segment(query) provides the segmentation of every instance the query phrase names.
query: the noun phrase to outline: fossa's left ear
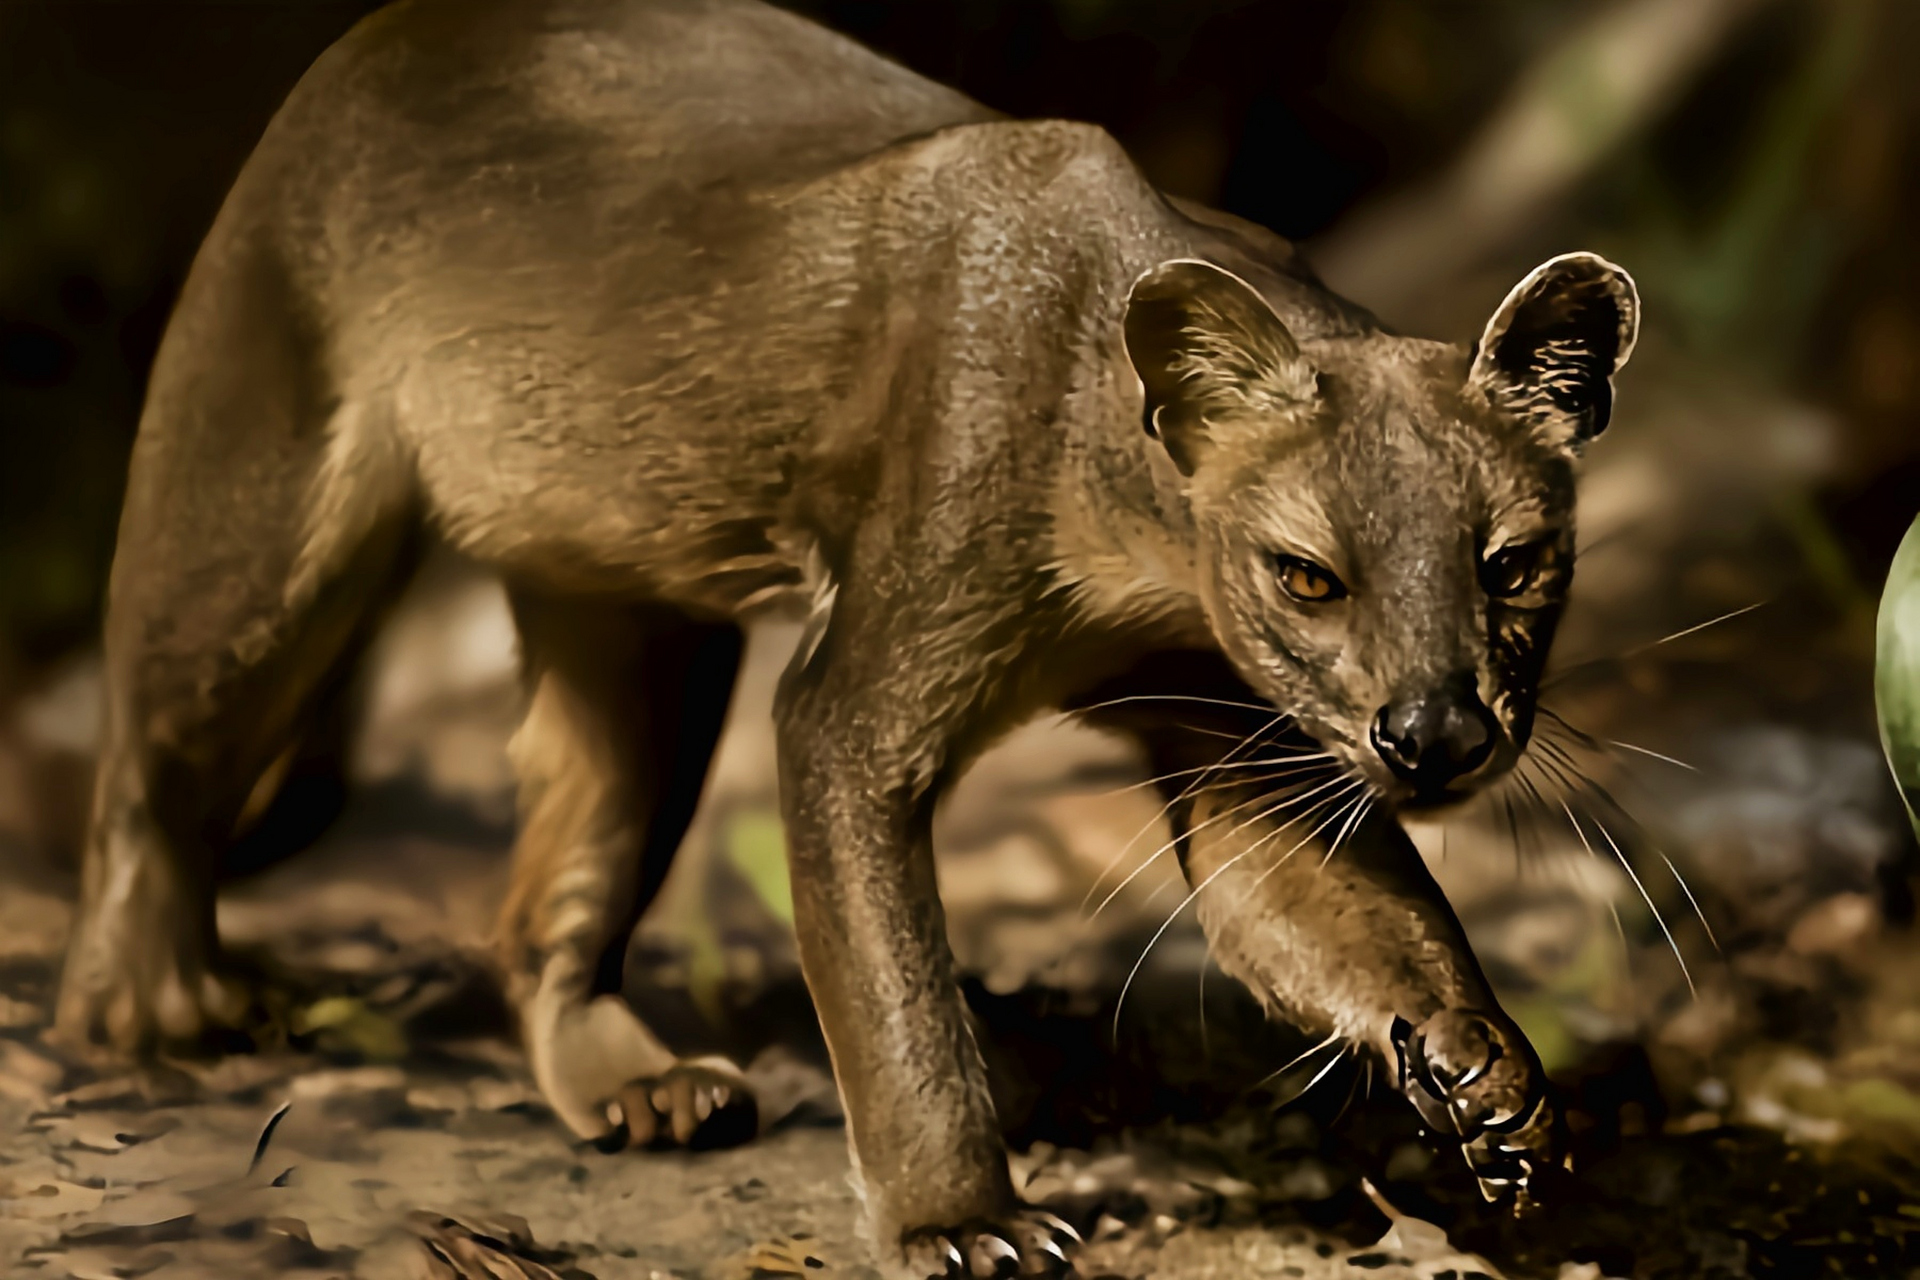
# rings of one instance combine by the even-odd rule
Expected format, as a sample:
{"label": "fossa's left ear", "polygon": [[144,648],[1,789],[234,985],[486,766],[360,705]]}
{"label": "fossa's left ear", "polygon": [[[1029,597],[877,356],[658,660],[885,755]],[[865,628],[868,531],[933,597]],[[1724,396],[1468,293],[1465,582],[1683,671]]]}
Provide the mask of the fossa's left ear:
{"label": "fossa's left ear", "polygon": [[1466,385],[1481,391],[1494,406],[1518,420],[1553,445],[1576,451],[1603,430],[1610,419],[1613,400],[1612,378],[1630,356],[1638,336],[1639,302],[1635,283],[1625,270],[1592,253],[1572,253],[1551,259],[1534,270],[1514,288],[1490,320],[1476,350]]}
{"label": "fossa's left ear", "polygon": [[1271,307],[1250,285],[1228,272],[1204,261],[1182,259],[1161,263],[1132,286],[1124,323],[1125,347],[1145,393],[1145,429],[1160,440],[1182,474],[1193,475],[1218,444],[1216,436],[1251,418],[1271,423],[1275,415],[1294,415],[1318,397],[1317,375],[1295,339]]}

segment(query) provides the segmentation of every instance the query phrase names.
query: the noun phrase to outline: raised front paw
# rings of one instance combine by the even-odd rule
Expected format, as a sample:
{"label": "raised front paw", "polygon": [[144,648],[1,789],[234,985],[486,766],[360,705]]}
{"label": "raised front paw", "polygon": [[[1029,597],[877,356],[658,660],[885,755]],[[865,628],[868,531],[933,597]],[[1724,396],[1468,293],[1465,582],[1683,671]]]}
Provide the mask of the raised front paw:
{"label": "raised front paw", "polygon": [[1003,1218],[948,1228],[926,1228],[906,1232],[902,1241],[905,1262],[899,1274],[918,1280],[991,1280],[996,1277],[1066,1277],[1074,1274],[1070,1253],[1082,1241],[1072,1227],[1054,1215],[1035,1209],[1023,1209]]}
{"label": "raised front paw", "polygon": [[660,1075],[635,1080],[622,1087],[608,1106],[608,1117],[615,1127],[595,1144],[611,1152],[630,1147],[680,1146],[699,1150],[739,1145],[755,1137],[758,1127],[757,1102],[745,1076],[724,1059],[704,1058],[678,1062]]}
{"label": "raised front paw", "polygon": [[1547,1097],[1545,1074],[1527,1040],[1499,1014],[1454,1009],[1435,1014],[1417,1027],[1397,1017],[1390,1032],[1397,1059],[1398,1085],[1433,1130],[1457,1137],[1488,1201],[1513,1192],[1524,1205],[1533,1193],[1535,1179],[1555,1164],[1559,1143],[1554,1111]]}

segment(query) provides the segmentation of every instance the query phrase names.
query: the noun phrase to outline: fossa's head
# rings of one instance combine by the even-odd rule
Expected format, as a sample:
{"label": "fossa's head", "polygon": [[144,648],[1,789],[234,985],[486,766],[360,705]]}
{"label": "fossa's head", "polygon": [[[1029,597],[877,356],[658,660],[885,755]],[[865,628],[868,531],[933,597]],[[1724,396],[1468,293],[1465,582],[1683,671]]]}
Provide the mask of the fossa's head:
{"label": "fossa's head", "polygon": [[1573,572],[1574,465],[1583,446],[1608,424],[1613,379],[1637,338],[1638,299],[1629,275],[1597,256],[1574,253],[1543,264],[1512,290],[1473,349],[1376,333],[1302,346],[1266,302],[1241,279],[1202,261],[1166,262],[1135,284],[1125,321],[1127,349],[1145,390],[1147,425],[1186,477],[1199,536],[1201,595],[1217,639],[1242,675],[1387,799],[1404,808],[1438,807],[1464,796],[1512,766],[1531,734],[1539,679]]}

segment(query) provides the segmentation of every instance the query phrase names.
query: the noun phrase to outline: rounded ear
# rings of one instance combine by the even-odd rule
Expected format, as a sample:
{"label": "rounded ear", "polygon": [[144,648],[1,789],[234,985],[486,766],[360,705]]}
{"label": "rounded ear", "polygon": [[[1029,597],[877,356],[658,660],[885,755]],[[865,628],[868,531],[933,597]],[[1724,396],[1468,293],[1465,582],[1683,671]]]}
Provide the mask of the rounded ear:
{"label": "rounded ear", "polygon": [[1513,289],[1489,322],[1478,345],[1467,383],[1483,391],[1490,401],[1558,447],[1576,449],[1601,432],[1610,420],[1613,398],[1612,377],[1629,358],[1638,336],[1639,302],[1636,286],[1627,271],[1593,253],[1570,253],[1541,264]]}
{"label": "rounded ear", "polygon": [[1127,353],[1145,391],[1145,427],[1163,443],[1181,473],[1191,475],[1215,444],[1215,433],[1221,426],[1253,415],[1292,411],[1317,396],[1316,375],[1287,328],[1264,299],[1239,277],[1205,262],[1182,259],[1163,263],[1137,279],[1130,293],[1124,326]]}

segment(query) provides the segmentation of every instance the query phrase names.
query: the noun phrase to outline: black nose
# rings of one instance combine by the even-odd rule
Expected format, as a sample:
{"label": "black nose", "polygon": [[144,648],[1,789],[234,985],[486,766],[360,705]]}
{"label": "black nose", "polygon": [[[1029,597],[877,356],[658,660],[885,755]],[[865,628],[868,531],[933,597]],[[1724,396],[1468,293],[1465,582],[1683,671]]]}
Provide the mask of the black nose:
{"label": "black nose", "polygon": [[1374,747],[1392,772],[1424,794],[1440,793],[1454,781],[1478,768],[1490,756],[1498,729],[1491,712],[1479,698],[1472,673],[1457,673],[1437,687],[1413,697],[1394,701],[1380,710],[1370,730]]}

